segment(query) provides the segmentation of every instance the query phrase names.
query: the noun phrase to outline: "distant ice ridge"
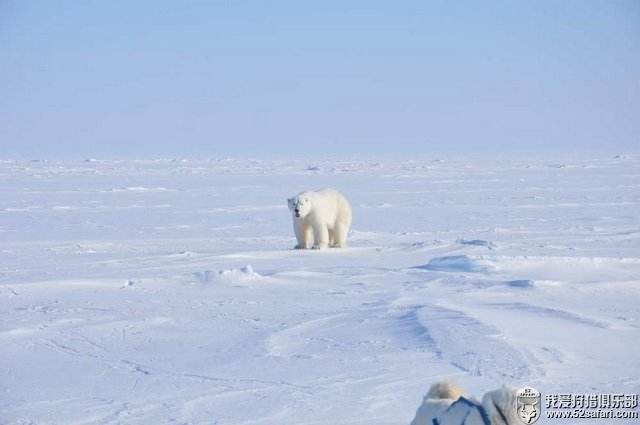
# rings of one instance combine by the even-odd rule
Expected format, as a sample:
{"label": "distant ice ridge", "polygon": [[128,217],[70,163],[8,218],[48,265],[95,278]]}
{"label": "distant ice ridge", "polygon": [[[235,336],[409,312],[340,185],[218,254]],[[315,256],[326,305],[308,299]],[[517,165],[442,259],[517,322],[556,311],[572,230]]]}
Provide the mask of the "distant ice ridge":
{"label": "distant ice ridge", "polygon": [[579,282],[590,282],[600,280],[612,273],[624,279],[633,280],[637,278],[636,274],[640,266],[640,259],[632,258],[584,257],[561,257],[519,256],[456,255],[452,256],[434,257],[426,264],[417,267],[431,271],[467,273],[492,273],[514,277],[510,284],[514,286],[532,286],[531,280]]}
{"label": "distant ice ridge", "polygon": [[133,186],[128,187],[118,188],[111,188],[104,191],[109,192],[137,192],[141,193],[166,192],[172,190],[165,187],[153,187]]}
{"label": "distant ice ridge", "polygon": [[456,243],[463,245],[480,246],[486,247],[492,250],[496,248],[496,245],[492,242],[480,239],[475,239],[469,240],[462,237],[459,237],[456,241]]}

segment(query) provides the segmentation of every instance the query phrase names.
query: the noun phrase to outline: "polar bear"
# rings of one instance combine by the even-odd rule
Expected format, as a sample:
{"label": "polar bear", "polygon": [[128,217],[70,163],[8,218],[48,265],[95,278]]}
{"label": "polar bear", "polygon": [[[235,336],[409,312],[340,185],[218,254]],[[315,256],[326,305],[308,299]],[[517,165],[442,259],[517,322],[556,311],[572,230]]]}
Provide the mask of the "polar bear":
{"label": "polar bear", "polygon": [[313,242],[312,249],[323,249],[329,247],[346,247],[346,237],[352,221],[352,213],[350,205],[344,196],[337,191],[329,188],[325,188],[317,191],[303,191],[292,198],[288,199],[288,207],[292,214],[294,230],[297,241],[296,249],[308,249],[311,241],[311,232],[313,232]]}

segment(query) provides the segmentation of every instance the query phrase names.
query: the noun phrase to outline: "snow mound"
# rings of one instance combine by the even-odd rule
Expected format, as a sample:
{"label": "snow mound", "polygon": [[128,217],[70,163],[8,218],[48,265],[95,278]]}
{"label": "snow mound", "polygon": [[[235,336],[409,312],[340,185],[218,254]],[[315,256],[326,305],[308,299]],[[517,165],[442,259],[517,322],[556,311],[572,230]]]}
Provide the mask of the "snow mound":
{"label": "snow mound", "polygon": [[418,268],[434,271],[465,273],[496,273],[512,277],[508,284],[510,286],[529,287],[542,282],[594,282],[608,279],[612,276],[616,276],[618,280],[626,280],[633,281],[640,273],[640,259],[634,258],[575,257],[535,256],[495,256],[479,255],[475,256],[463,255],[434,257],[426,265],[418,266]]}
{"label": "snow mound", "polygon": [[261,275],[254,271],[251,265],[248,265],[239,269],[230,269],[218,271],[219,270],[207,270],[200,272],[194,273],[197,280],[202,283],[243,283],[252,282],[262,277]]}
{"label": "snow mound", "polygon": [[430,260],[428,264],[417,267],[433,271],[456,272],[474,273],[481,272],[486,272],[490,271],[490,266],[486,264],[482,264],[479,257],[472,257],[465,255],[452,256],[436,257]]}
{"label": "snow mound", "polygon": [[634,280],[640,273],[640,260],[636,258],[612,258],[579,256],[573,257],[551,256],[480,256],[475,260],[492,266],[492,270],[515,277],[519,280],[544,281],[589,282],[607,280],[616,275],[616,280]]}

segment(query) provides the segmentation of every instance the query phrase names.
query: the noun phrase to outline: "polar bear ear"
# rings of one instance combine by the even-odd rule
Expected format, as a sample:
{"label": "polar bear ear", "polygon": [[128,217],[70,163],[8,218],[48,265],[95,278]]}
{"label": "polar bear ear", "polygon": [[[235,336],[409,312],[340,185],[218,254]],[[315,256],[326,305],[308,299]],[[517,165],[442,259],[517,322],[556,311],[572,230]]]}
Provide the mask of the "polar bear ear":
{"label": "polar bear ear", "polygon": [[291,203],[292,199],[293,198],[287,198],[287,202],[290,203]]}

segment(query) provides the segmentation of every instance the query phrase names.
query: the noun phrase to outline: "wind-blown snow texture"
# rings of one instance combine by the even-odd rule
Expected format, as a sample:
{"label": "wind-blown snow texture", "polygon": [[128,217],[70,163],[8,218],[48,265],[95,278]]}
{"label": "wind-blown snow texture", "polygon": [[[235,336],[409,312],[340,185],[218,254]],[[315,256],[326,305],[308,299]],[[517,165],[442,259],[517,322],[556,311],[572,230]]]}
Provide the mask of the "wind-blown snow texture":
{"label": "wind-blown snow texture", "polygon": [[[444,378],[456,380],[471,393],[479,395],[506,382],[517,387],[531,385],[543,393],[639,393],[640,383],[640,156],[589,159],[421,160],[135,160],[37,161],[5,160],[0,162],[0,424],[409,424],[431,382]],[[348,248],[319,251],[292,250],[295,239],[285,199],[298,191],[331,186],[346,194],[355,212]]]}

